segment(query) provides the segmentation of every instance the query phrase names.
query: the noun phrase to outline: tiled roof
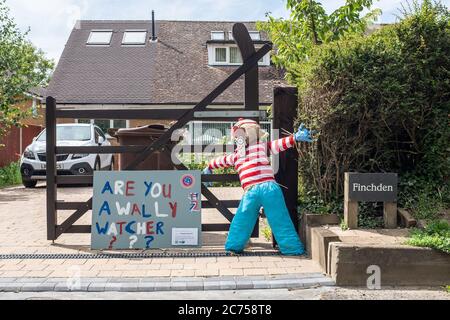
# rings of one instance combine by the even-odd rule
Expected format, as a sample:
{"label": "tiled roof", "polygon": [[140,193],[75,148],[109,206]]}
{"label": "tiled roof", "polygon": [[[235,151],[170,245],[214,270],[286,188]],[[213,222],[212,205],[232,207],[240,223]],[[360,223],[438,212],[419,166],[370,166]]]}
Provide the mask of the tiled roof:
{"label": "tiled roof", "polygon": [[[147,42],[145,47],[125,47],[121,44],[124,30],[143,29],[148,30],[148,37],[151,37],[151,21],[80,21],[72,32],[48,88],[48,95],[54,96],[59,104],[195,104],[201,100],[237,67],[227,66],[217,67],[208,65],[207,42],[210,38],[210,31],[232,31],[233,22],[179,21],[156,21],[156,27],[158,42],[154,43]],[[281,74],[273,67],[260,67],[260,101],[263,105],[272,103],[272,93],[274,84],[281,83]],[[214,103],[219,104],[243,104],[243,77],[221,95]],[[113,36],[110,46],[86,46],[90,31],[99,29],[113,29]],[[255,30],[255,23],[247,22],[246,25],[249,30]],[[266,39],[263,33],[262,40]]]}

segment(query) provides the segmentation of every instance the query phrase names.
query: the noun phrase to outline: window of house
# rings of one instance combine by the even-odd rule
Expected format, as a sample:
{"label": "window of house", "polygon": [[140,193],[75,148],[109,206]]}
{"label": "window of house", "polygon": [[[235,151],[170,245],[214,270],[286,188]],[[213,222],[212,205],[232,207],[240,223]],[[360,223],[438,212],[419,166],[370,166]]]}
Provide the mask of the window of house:
{"label": "window of house", "polygon": [[88,39],[87,44],[94,45],[109,45],[111,42],[112,35],[112,31],[108,30],[101,30],[97,31],[92,31]]}
{"label": "window of house", "polygon": [[230,52],[230,63],[233,64],[240,64],[244,61],[242,61],[242,57],[239,49],[237,48],[239,47],[231,47],[229,48]]}
{"label": "window of house", "polygon": [[[228,65],[233,66],[242,64],[243,60],[239,49],[236,45],[228,44],[218,46],[215,44],[210,44],[208,47],[208,59],[209,65]],[[270,66],[270,53],[267,53],[259,62],[259,66]],[[257,46],[256,50],[260,49]]]}
{"label": "window of house", "polygon": [[211,40],[225,40],[225,33],[222,31],[212,31],[211,34]]}
{"label": "window of house", "polygon": [[113,120],[112,126],[113,124],[112,128],[120,129],[121,128],[126,128],[128,127],[127,122],[127,120]]}
{"label": "window of house", "polygon": [[223,47],[218,47],[220,48],[215,48],[215,62],[222,63],[226,63],[227,61],[227,48]]}
{"label": "window of house", "polygon": [[123,37],[122,44],[127,45],[143,45],[146,43],[147,33],[146,31],[132,30],[128,31],[125,31]]}
{"label": "window of house", "polygon": [[78,123],[90,123],[95,125],[102,129],[107,134],[107,130],[111,128],[117,129],[124,128],[128,128],[130,123],[126,120],[101,120],[97,119],[93,120],[85,119],[79,119],[75,121]]}

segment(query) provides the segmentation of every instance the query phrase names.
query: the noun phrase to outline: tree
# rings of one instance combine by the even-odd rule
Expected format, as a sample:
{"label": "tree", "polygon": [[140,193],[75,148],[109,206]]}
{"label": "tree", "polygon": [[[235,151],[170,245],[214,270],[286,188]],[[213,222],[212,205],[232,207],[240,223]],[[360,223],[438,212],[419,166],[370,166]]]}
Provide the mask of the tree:
{"label": "tree", "polygon": [[368,9],[372,6],[373,0],[346,0],[345,4],[330,14],[328,15],[320,2],[313,0],[287,0],[287,7],[291,12],[290,19],[275,18],[267,14],[268,18],[268,22],[260,22],[258,25],[259,29],[267,31],[271,41],[273,42],[276,48],[276,53],[273,57],[273,61],[277,66],[285,68],[288,72],[288,79],[294,77],[296,68],[291,68],[308,58],[309,51],[315,46],[337,40],[349,33],[364,32],[368,24],[374,21],[382,12],[378,9],[373,10],[364,16],[361,15],[364,10]]}
{"label": "tree", "polygon": [[22,126],[21,121],[30,115],[30,110],[21,110],[17,105],[25,100],[24,93],[30,89],[37,86],[45,86],[48,82],[51,70],[53,70],[53,62],[45,58],[44,53],[35,47],[26,38],[29,31],[23,33],[18,28],[12,17],[10,17],[9,10],[4,0],[0,0],[0,108],[0,137],[4,135],[11,126]]}

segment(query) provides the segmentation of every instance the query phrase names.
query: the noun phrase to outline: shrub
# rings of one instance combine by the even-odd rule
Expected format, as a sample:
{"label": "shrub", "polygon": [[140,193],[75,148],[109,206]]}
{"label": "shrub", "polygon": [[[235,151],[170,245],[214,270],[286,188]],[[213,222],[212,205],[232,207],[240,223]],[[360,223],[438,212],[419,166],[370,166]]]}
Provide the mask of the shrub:
{"label": "shrub", "polygon": [[[398,172],[401,178],[399,202],[411,206],[422,204],[422,216],[430,216],[442,205],[448,206],[448,181],[450,174],[450,128],[449,124],[450,104],[450,15],[446,7],[425,0],[421,6],[416,6],[414,12],[406,13],[402,20],[393,25],[386,26],[369,35],[352,34],[340,40],[313,47],[308,60],[297,65],[297,70],[290,75],[299,89],[299,122],[304,122],[320,132],[318,142],[306,149],[301,149],[299,164],[303,192],[302,199],[308,201],[313,200],[314,204],[326,203],[333,207],[343,200],[343,174],[348,171],[369,172]],[[414,193],[408,186],[412,183],[415,189]],[[429,198],[441,192],[441,196]]]}
{"label": "shrub", "polygon": [[21,177],[19,164],[18,162],[14,162],[9,165],[2,168],[0,168],[0,187],[4,187],[14,185],[20,184],[21,182]]}
{"label": "shrub", "polygon": [[422,247],[428,247],[433,248],[450,254],[450,225],[447,221],[443,220],[438,220],[433,222],[426,226],[424,230],[416,229],[412,231],[411,238],[407,240],[407,244]]}

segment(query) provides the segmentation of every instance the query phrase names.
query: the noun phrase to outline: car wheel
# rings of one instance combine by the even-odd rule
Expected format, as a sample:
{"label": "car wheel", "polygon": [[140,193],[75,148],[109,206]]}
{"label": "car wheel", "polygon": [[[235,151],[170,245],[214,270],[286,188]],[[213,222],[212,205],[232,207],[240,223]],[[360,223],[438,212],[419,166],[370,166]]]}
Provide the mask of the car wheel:
{"label": "car wheel", "polygon": [[37,180],[22,180],[22,182],[25,188],[34,188],[37,184]]}

